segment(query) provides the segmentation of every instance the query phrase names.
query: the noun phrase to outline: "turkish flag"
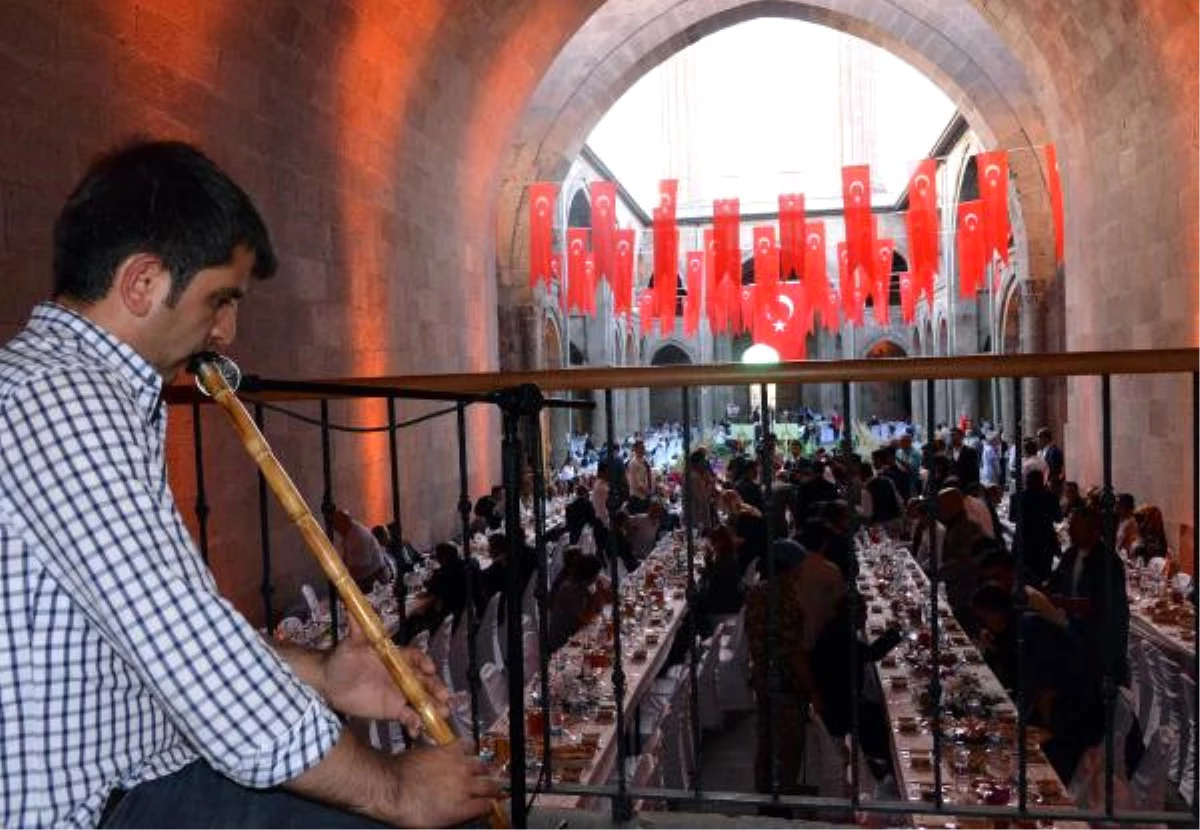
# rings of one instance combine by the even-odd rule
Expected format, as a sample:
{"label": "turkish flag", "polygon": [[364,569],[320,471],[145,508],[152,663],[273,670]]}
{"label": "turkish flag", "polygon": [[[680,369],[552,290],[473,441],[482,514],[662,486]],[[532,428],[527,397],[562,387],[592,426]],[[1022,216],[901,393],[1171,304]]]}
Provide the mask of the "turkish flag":
{"label": "turkish flag", "polygon": [[551,276],[558,286],[559,293],[558,297],[559,303],[564,314],[568,312],[566,290],[563,274],[563,255],[559,253],[552,254],[550,266]]}
{"label": "turkish flag", "polygon": [[856,283],[864,279],[870,286],[875,262],[874,224],[871,208],[869,165],[843,166],[843,187],[844,215],[849,274],[853,277],[861,269],[861,276],[855,278]]}
{"label": "turkish flag", "polygon": [[590,183],[589,188],[592,210],[592,233],[591,240],[597,278],[607,280],[611,286],[615,281],[615,242],[616,220],[615,210],[616,204],[616,186],[613,182],[598,181]]}
{"label": "turkish flag", "polygon": [[859,283],[860,270],[851,271],[848,246],[845,242],[837,244],[839,271],[839,292],[842,302],[842,308],[846,322],[860,327],[864,321],[863,313],[865,299],[863,290]]}
{"label": "turkish flag", "polygon": [[1008,212],[1008,167],[1007,150],[999,150],[977,154],[976,161],[984,231],[984,257],[985,265],[992,262],[993,256],[998,256],[1001,264],[1008,264],[1009,217]]}
{"label": "turkish flag", "polygon": [[704,280],[704,314],[708,320],[712,330],[717,331],[719,318],[723,322],[724,313],[719,313],[719,299],[716,285],[715,248],[714,233],[712,229],[703,229]]}
{"label": "turkish flag", "polygon": [[738,318],[735,322],[735,331],[748,331],[752,330],[756,309],[756,285],[751,284],[741,286],[739,294],[739,313]]}
{"label": "turkish flag", "polygon": [[909,238],[909,269],[913,291],[914,310],[916,300],[923,294],[926,298],[929,309],[933,308],[935,278],[939,265],[939,233],[937,212],[936,163],[933,159],[926,159],[919,163],[910,180],[909,187],[909,209],[906,215],[906,221]]}
{"label": "turkish flag", "polygon": [[659,182],[659,208],[674,222],[677,216],[677,202],[678,180],[672,179],[666,179]]}
{"label": "turkish flag", "polygon": [[551,266],[552,262],[553,216],[558,184],[551,182],[538,182],[530,185],[529,194],[530,254],[530,287],[536,286],[540,282],[548,287],[552,274]]}
{"label": "turkish flag", "polygon": [[779,253],[775,241],[775,228],[771,226],[754,226],[753,231],[754,251],[753,255],[755,283],[761,289],[756,295],[761,303],[773,296],[775,287],[779,283],[780,277]]}
{"label": "turkish flag", "polygon": [[676,298],[678,283],[678,229],[675,223],[674,215],[665,208],[655,208],[653,214],[654,240],[654,263],[653,268],[656,314],[660,319],[662,332],[673,331],[676,308]]}
{"label": "turkish flag", "polygon": [[879,239],[876,243],[876,260],[873,275],[873,285],[872,292],[874,317],[877,323],[886,326],[889,320],[890,290],[890,281],[893,270],[894,240],[890,239]]}
{"label": "turkish flag", "polygon": [[985,229],[983,221],[983,206],[980,200],[959,203],[957,214],[957,240],[960,296],[964,298],[973,298],[982,285],[985,278],[986,257],[985,252]]}
{"label": "turkish flag", "polygon": [[915,320],[916,297],[913,278],[911,270],[899,273],[902,322],[906,324],[912,324]]}
{"label": "turkish flag", "polygon": [[648,289],[643,289],[638,297],[637,303],[638,311],[640,318],[640,329],[643,334],[647,334],[653,331],[654,309],[654,294],[652,290]]}
{"label": "turkish flag", "polygon": [[1064,260],[1064,227],[1063,196],[1061,186],[1060,173],[1055,145],[1051,143],[1045,146],[1045,158],[1047,170],[1047,180],[1054,225],[1054,233],[1056,264],[1062,264]]}
{"label": "turkish flag", "polygon": [[596,305],[595,298],[597,286],[597,278],[595,264],[594,254],[589,253],[585,259],[584,264],[584,312],[595,317],[596,309]]}
{"label": "turkish flag", "polygon": [[727,280],[732,280],[740,284],[741,263],[740,240],[740,207],[738,199],[719,199],[714,201],[714,240],[716,247],[716,280],[718,284]]}
{"label": "turkish flag", "polygon": [[830,294],[826,262],[825,224],[820,220],[806,223],[804,276],[802,284],[807,306],[815,312],[820,312],[823,325],[829,330],[836,328],[836,310],[830,318],[829,300]]}
{"label": "turkish flag", "polygon": [[779,354],[781,360],[802,360],[805,355],[804,311],[801,296],[800,284],[796,282],[779,283],[768,295],[765,301],[759,303],[761,310],[755,321],[753,337],[754,342],[770,346]]}
{"label": "turkish flag", "polygon": [[588,242],[589,230],[582,228],[569,228],[567,242],[567,309],[586,312],[587,306],[586,296],[587,288],[586,262],[588,254]]}
{"label": "turkish flag", "polygon": [[803,194],[784,194],[779,197],[779,225],[780,271],[782,280],[795,279],[803,280],[806,264],[804,239],[806,230],[805,213],[805,202]]}
{"label": "turkish flag", "polygon": [[702,290],[705,283],[705,253],[701,251],[691,251],[686,254],[686,294],[684,310],[683,332],[685,336],[692,336],[698,333],[702,302]]}
{"label": "turkish flag", "polygon": [[612,288],[614,296],[614,314],[630,313],[632,304],[634,263],[636,238],[634,228],[616,230],[614,275],[612,281]]}

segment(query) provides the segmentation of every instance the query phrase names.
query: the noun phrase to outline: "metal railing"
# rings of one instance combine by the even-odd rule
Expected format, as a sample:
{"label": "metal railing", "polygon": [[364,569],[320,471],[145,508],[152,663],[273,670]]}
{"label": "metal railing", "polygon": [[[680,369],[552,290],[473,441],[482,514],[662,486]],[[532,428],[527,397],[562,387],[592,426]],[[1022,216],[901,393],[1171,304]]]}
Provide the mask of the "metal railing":
{"label": "metal railing", "polygon": [[[1103,676],[1105,783],[1104,809],[1097,812],[1064,807],[1033,807],[1029,802],[1021,657],[1025,644],[1017,637],[1017,805],[1010,806],[947,804],[942,796],[942,692],[938,670],[932,672],[928,689],[933,705],[934,801],[863,800],[858,787],[859,724],[855,715],[850,732],[850,796],[835,798],[783,794],[778,772],[778,746],[771,746],[772,771],[770,793],[731,792],[706,788],[699,768],[702,755],[696,675],[699,656],[697,585],[692,563],[695,539],[690,475],[683,475],[683,516],[688,552],[686,652],[691,684],[690,727],[697,756],[686,789],[632,788],[626,771],[628,715],[624,710],[625,677],[621,649],[621,601],[612,602],[613,651],[611,669],[616,708],[616,781],[598,785],[570,784],[554,781],[549,688],[547,538],[540,414],[545,407],[585,407],[589,403],[545,398],[539,390],[603,392],[608,454],[616,452],[614,389],[679,389],[684,457],[690,455],[693,419],[690,389],[758,385],[765,402],[767,384],[837,384],[845,401],[853,383],[925,381],[925,436],[934,435],[935,380],[1013,378],[1018,414],[1023,378],[1098,375],[1101,385],[1101,438],[1106,542],[1114,550],[1111,384],[1112,375],[1184,374],[1191,377],[1193,550],[1197,551],[1196,527],[1200,490],[1197,443],[1200,439],[1200,378],[1196,349],[1144,351],[800,362],[772,366],[720,365],[445,375],[286,382],[248,377],[241,394],[252,402],[260,427],[266,427],[265,410],[285,401],[318,401],[324,508],[333,505],[328,401],[342,399],[381,399],[387,402],[387,424],[376,429],[390,433],[389,467],[393,520],[399,525],[402,479],[396,435],[412,423],[451,413],[457,417],[459,491],[457,504],[464,552],[471,550],[465,408],[476,405],[498,406],[502,417],[501,442],[510,563],[518,563],[522,554],[518,500],[524,464],[534,467],[534,520],[543,732],[540,775],[527,780],[523,661],[522,594],[525,586],[518,567],[510,567],[506,590],[511,764],[510,807],[514,826],[526,825],[530,791],[610,799],[614,824],[631,818],[633,799],[715,805],[1003,818],[1196,825],[1197,804],[1179,811],[1117,811],[1114,801],[1115,755],[1113,717],[1117,686],[1111,653]],[[190,390],[172,388],[167,403],[193,407],[196,490],[195,510],[201,549],[207,559],[212,510],[205,493],[201,399]],[[767,555],[765,566],[769,593],[767,655],[769,693],[780,690],[778,627],[779,600],[774,557]],[[272,552],[263,485],[259,486],[262,551],[261,593],[268,630],[273,626]],[[466,603],[473,738],[480,738],[480,695],[473,600]],[[445,400],[453,405],[408,423],[396,420],[397,400]],[[773,443],[765,440],[759,446],[764,500],[772,507]],[[615,597],[621,596],[615,533],[609,533],[607,557]],[[608,507],[611,528],[620,507],[618,473],[613,464]],[[939,665],[938,612],[930,615],[933,666]],[[767,733],[775,742],[773,693],[759,714],[768,719]],[[851,614],[861,601],[855,577],[845,581]],[[1016,549],[1017,592],[1024,586],[1023,549]],[[936,567],[929,578],[930,602],[936,610],[939,578]],[[762,436],[770,435],[769,412],[762,406]],[[856,700],[862,679],[852,668],[851,687]],[[773,543],[773,523],[768,521],[767,551]],[[1020,447],[1024,425],[1019,422],[1014,440]],[[1115,589],[1109,576],[1105,586],[1106,600]],[[1191,734],[1178,739],[1197,741],[1195,720]],[[1200,673],[1193,651],[1192,674]]]}

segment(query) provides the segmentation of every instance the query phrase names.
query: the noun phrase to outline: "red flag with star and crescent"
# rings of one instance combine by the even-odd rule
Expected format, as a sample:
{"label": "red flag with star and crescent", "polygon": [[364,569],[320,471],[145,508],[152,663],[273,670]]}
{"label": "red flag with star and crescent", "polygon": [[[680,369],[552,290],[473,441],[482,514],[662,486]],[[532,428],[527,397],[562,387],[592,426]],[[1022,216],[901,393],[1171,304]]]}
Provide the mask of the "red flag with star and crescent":
{"label": "red flag with star and crescent", "polygon": [[959,203],[957,213],[957,240],[959,279],[959,293],[962,298],[973,298],[984,283],[986,263],[985,244],[985,229],[982,212],[983,208],[980,200]]}
{"label": "red flag with star and crescent", "polygon": [[703,301],[702,297],[705,280],[705,253],[701,251],[689,251],[686,255],[686,292],[683,323],[683,332],[685,336],[692,336],[698,333]]}
{"label": "red flag with star and crescent", "polygon": [[553,215],[558,185],[553,182],[538,182],[530,184],[529,195],[530,253],[529,279],[531,288],[542,282],[548,288],[552,275],[553,241]]}
{"label": "red flag with star and crescent", "polygon": [[860,270],[850,271],[848,244],[843,242],[837,244],[837,249],[839,269],[839,294],[841,298],[842,310],[846,322],[856,326],[862,326],[864,322],[864,313],[865,295],[859,279]]}
{"label": "red flag with star and crescent", "polygon": [[567,239],[567,305],[567,309],[586,313],[587,305],[587,276],[585,263],[588,255],[588,228],[569,228]]}
{"label": "red flag with star and crescent", "polygon": [[634,229],[617,229],[615,237],[614,273],[611,285],[614,296],[614,314],[630,314],[633,298],[633,280],[636,237]]}
{"label": "red flag with star and crescent", "polygon": [[906,324],[912,324],[916,318],[916,291],[911,270],[899,272],[899,279],[902,321]]}
{"label": "red flag with star and crescent", "polygon": [[1008,157],[1005,149],[977,154],[976,161],[984,231],[984,265],[991,263],[994,257],[998,257],[1001,265],[1007,265],[1009,257],[1008,240],[1010,230],[1008,210]]}
{"label": "red flag with star and crescent", "polygon": [[755,286],[759,289],[756,293],[756,305],[766,302],[774,295],[775,288],[780,280],[780,261],[779,252],[776,246],[776,235],[774,226],[755,226],[752,231],[754,248],[753,255]]}
{"label": "red flag with star and crescent", "polygon": [[872,291],[874,319],[878,324],[886,326],[889,321],[890,289],[894,250],[894,240],[885,238],[876,240],[876,259],[873,277]]}
{"label": "red flag with star and crescent", "polygon": [[825,226],[823,221],[806,222],[805,259],[805,274],[802,284],[808,307],[815,313],[821,313],[822,325],[829,331],[835,330],[838,324],[836,305],[830,307],[830,291],[826,261],[826,249]]}
{"label": "red flag with star and crescent", "polygon": [[794,279],[803,280],[806,266],[805,247],[806,218],[805,207],[805,199],[803,194],[784,194],[779,196],[779,231],[780,271],[781,279],[785,280]]}
{"label": "red flag with star and crescent", "polygon": [[704,280],[704,291],[703,312],[712,330],[717,331],[717,322],[720,316],[718,312],[718,296],[716,286],[715,247],[714,234],[712,229],[708,228],[703,230]]}
{"label": "red flag with star and crescent", "polygon": [[595,299],[597,287],[597,280],[594,254],[589,252],[584,261],[584,286],[583,291],[584,313],[594,317],[596,312],[596,303]]}
{"label": "red flag with star and crescent", "polygon": [[771,346],[779,355],[781,360],[799,360],[804,358],[806,352],[804,323],[805,313],[800,282],[780,282],[768,295],[766,301],[758,303],[760,310],[754,321],[753,342]]}
{"label": "red flag with star and crescent", "polygon": [[740,205],[738,199],[719,199],[714,201],[714,226],[713,231],[715,270],[717,331],[736,330],[740,327],[740,310],[739,306],[741,281],[740,220]]}
{"label": "red flag with star and crescent", "polygon": [[655,318],[654,309],[655,300],[653,291],[647,288],[642,290],[639,294],[637,300],[637,305],[640,321],[640,329],[643,334],[648,334],[652,332],[653,328],[653,322]]}
{"label": "red flag with star and crescent", "polygon": [[611,287],[615,282],[616,186],[614,182],[598,181],[589,184],[592,210],[592,234],[591,239],[592,251],[595,262],[595,274],[597,282],[604,280],[608,281]]}
{"label": "red flag with star and crescent", "polygon": [[678,247],[679,237],[674,215],[665,208],[655,208],[653,218],[654,240],[654,253],[653,276],[656,314],[659,318],[661,331],[666,332],[674,330],[678,281]]}
{"label": "red flag with star and crescent", "polygon": [[1045,158],[1047,170],[1047,181],[1054,225],[1054,236],[1056,264],[1061,265],[1064,261],[1064,227],[1063,196],[1061,186],[1060,172],[1055,144],[1051,143],[1045,146]]}
{"label": "red flag with star and crescent", "polygon": [[921,295],[925,297],[929,308],[933,308],[935,279],[939,264],[939,234],[937,213],[936,164],[934,159],[925,159],[919,163],[909,182],[909,209],[906,215],[906,222],[909,239],[909,271],[914,305]]}
{"label": "red flag with star and crescent", "polygon": [[734,323],[734,333],[741,331],[751,331],[755,316],[757,291],[754,284],[741,285],[739,295],[738,318]]}
{"label": "red flag with star and crescent", "polygon": [[567,303],[567,299],[565,291],[566,286],[563,280],[563,274],[564,258],[562,253],[553,253],[550,264],[550,270],[553,281],[558,285],[559,292],[558,297],[559,304],[564,314],[568,312]]}
{"label": "red flag with star and crescent", "polygon": [[[856,284],[865,281],[868,287],[872,284],[875,259],[874,232],[874,222],[871,210],[870,178],[868,165],[843,166],[843,200],[849,275],[855,278]],[[855,273],[861,270],[861,276]]]}

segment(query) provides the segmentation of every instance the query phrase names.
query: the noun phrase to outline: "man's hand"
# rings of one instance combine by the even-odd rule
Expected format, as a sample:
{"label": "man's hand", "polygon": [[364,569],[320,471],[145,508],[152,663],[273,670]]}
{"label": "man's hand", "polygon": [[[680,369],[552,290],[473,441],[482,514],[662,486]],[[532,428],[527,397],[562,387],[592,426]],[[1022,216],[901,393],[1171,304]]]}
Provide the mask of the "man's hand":
{"label": "man's hand", "polygon": [[361,744],[345,730],[338,742],[320,763],[285,784],[285,788],[310,798],[334,805],[398,827],[440,827],[457,825],[486,813],[499,793],[499,787],[478,758],[469,754],[469,746],[465,742],[436,747],[419,747],[395,756],[388,756]]}
{"label": "man's hand", "polygon": [[393,785],[389,793],[391,803],[399,808],[399,812],[392,814],[385,810],[384,815],[404,827],[434,827],[455,825],[486,814],[500,793],[496,780],[489,775],[485,766],[471,751],[470,742],[435,747],[426,747],[408,751],[397,757]]}
{"label": "man's hand", "polygon": [[[418,734],[422,725],[419,715],[408,706],[373,646],[351,618],[348,638],[342,641],[323,663],[324,675],[321,690],[330,707],[345,714],[368,718],[400,721],[410,734]],[[420,675],[424,685],[443,717],[448,717],[449,690],[438,678],[436,667],[431,659],[416,649],[400,648],[401,656]]]}

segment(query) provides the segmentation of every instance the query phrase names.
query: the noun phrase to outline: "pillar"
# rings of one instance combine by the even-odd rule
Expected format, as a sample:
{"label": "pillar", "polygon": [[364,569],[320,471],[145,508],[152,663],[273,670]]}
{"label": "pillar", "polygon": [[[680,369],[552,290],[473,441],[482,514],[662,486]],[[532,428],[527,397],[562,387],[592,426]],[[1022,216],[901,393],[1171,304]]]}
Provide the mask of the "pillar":
{"label": "pillar", "polygon": [[[1039,353],[1045,351],[1045,322],[1046,284],[1041,280],[1027,279],[1020,283],[1019,349],[1021,353]],[[1031,434],[1044,424],[1046,418],[1045,395],[1045,381],[1041,378],[1026,378],[1023,382],[1023,411],[1021,415],[1025,434]]]}

